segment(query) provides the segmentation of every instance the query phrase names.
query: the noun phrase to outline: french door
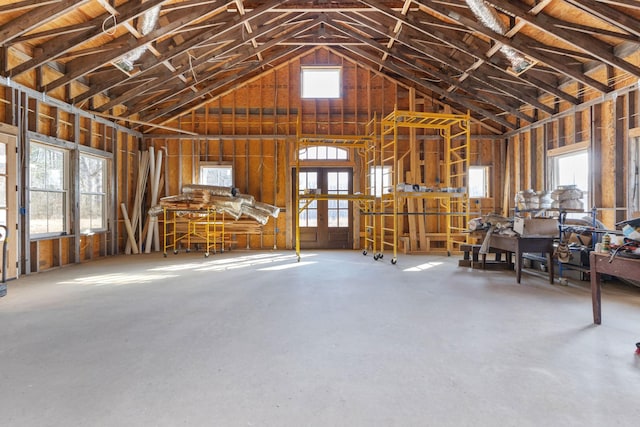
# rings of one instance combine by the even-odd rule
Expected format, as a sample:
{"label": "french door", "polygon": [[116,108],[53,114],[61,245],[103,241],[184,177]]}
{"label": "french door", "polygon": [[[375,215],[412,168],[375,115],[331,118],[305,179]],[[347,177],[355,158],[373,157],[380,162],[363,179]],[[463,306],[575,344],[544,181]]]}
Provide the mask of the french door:
{"label": "french door", "polygon": [[321,198],[327,200],[314,200],[305,207],[307,201],[300,201],[298,219],[300,226],[300,244],[302,249],[344,249],[353,247],[353,232],[351,204],[348,200],[331,199],[332,195],[346,195],[352,192],[352,170],[348,168],[323,168],[301,168],[299,175],[298,173],[300,194],[307,192],[317,193],[328,196]]}
{"label": "french door", "polygon": [[[17,170],[16,153],[17,129],[4,125],[0,127],[0,222],[6,229],[0,227],[0,269],[6,264],[6,270],[4,273],[5,279],[13,279],[18,277],[17,261],[18,257],[18,244],[19,240],[17,222],[18,224],[18,218],[16,182]],[[6,241],[7,248],[7,260],[3,261],[3,253],[2,248]],[[7,231],[9,235],[7,238]]]}

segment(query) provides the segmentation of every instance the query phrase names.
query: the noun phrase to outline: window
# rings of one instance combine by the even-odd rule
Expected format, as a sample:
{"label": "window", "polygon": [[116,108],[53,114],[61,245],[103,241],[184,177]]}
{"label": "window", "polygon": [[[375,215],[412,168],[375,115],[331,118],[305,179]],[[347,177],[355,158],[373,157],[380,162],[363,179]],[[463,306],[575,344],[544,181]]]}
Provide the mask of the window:
{"label": "window", "polygon": [[640,210],[640,137],[636,137],[631,139],[629,146],[629,160],[630,158],[629,177],[630,189],[628,192],[628,199],[629,197],[628,206],[629,206],[628,217],[635,217]]}
{"label": "window", "polygon": [[[349,204],[348,200],[342,200],[330,199],[328,202],[328,227],[349,227]],[[341,171],[337,172],[327,172],[328,190],[328,194],[348,194],[350,186],[350,173],[345,171]]]}
{"label": "window", "polygon": [[80,228],[81,232],[90,232],[104,230],[106,229],[106,214],[107,196],[106,192],[107,162],[104,158],[81,154],[80,157],[79,174],[80,202],[79,212],[80,216]]}
{"label": "window", "polygon": [[[316,199],[307,205],[307,201],[303,200],[299,200],[299,227],[318,227],[318,205]],[[300,194],[304,194],[309,190],[315,191],[318,187],[318,172],[314,171],[300,171],[299,176],[298,188]],[[302,209],[306,206],[306,209]]]}
{"label": "window", "polygon": [[317,98],[326,98],[333,99],[340,98],[341,94],[341,67],[327,67],[315,66],[313,67],[303,67],[301,71],[301,76],[302,98],[312,99]]}
{"label": "window", "polygon": [[200,184],[227,187],[233,187],[233,166],[230,164],[208,163],[203,163],[200,167]]}
{"label": "window", "polygon": [[488,184],[489,180],[489,167],[485,166],[470,166],[469,169],[468,183],[469,197],[472,198],[485,198],[489,197],[489,188]]}
{"label": "window", "polygon": [[299,150],[299,160],[348,160],[348,150],[343,148],[334,147],[326,146],[311,146]]}
{"label": "window", "polygon": [[[583,210],[589,209],[590,173],[589,153],[587,148],[570,151],[563,150],[559,151],[550,150],[549,155],[552,190],[563,185],[575,185],[578,189],[583,191],[584,195],[582,199],[583,205]],[[573,217],[583,217],[579,213]],[[579,145],[583,147],[584,143]]]}
{"label": "window", "polygon": [[42,144],[31,142],[30,146],[29,169],[30,176],[29,191],[29,231],[32,236],[66,233],[68,228],[67,221],[67,183],[68,155],[67,151]]}
{"label": "window", "polygon": [[389,187],[392,181],[391,176],[392,171],[391,166],[372,166],[370,169],[370,183],[369,181],[370,188],[369,195],[373,195],[380,198],[383,194],[385,189]]}
{"label": "window", "polygon": [[0,224],[7,226],[7,211],[8,207],[7,198],[7,144],[5,143],[0,143]]}

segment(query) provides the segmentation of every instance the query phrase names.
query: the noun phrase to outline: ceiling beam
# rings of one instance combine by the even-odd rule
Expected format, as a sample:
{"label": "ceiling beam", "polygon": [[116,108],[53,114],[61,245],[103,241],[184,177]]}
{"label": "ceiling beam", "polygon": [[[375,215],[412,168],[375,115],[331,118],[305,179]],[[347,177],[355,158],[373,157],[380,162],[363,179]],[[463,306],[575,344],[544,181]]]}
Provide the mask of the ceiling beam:
{"label": "ceiling beam", "polygon": [[19,2],[3,5],[0,6],[0,13],[7,13],[14,12],[26,9],[31,9],[37,6],[43,6],[54,3],[57,3],[61,0],[24,0]]}
{"label": "ceiling beam", "polygon": [[155,40],[170,34],[175,30],[183,27],[187,25],[192,21],[201,17],[206,17],[208,13],[214,13],[224,2],[220,1],[217,8],[205,7],[188,9],[188,14],[181,11],[176,11],[166,17],[167,23],[159,26],[148,34],[138,39],[128,33],[103,46],[109,48],[108,51],[75,59],[66,64],[66,73],[61,77],[49,83],[44,87],[44,91],[47,92],[54,90],[102,66],[118,59],[135,49],[143,47]]}
{"label": "ceiling beam", "polygon": [[31,32],[22,36],[16,38],[12,40],[12,43],[18,43],[27,42],[34,39],[43,38],[54,37],[81,31],[84,31],[92,28],[92,25],[85,23],[78,24],[61,27],[39,32]]}
{"label": "ceiling beam", "polygon": [[[247,43],[237,38],[234,44],[224,46],[220,49],[212,50],[208,53],[184,62],[172,64],[176,70],[168,73],[157,74],[152,81],[135,87],[122,93],[115,97],[105,104],[100,107],[100,111],[105,111],[119,104],[126,103],[128,99],[143,94],[147,91],[162,85],[175,78],[190,71],[196,72],[199,67],[208,63],[214,54],[218,56],[231,55]],[[284,24],[294,20],[296,16],[286,16],[266,26],[258,27],[256,35],[261,36],[270,32]],[[173,53],[172,58],[185,53],[189,54],[183,46],[178,46],[172,50]],[[238,20],[235,24],[225,27],[225,29],[218,32],[229,32],[235,28],[242,25],[242,20]],[[267,10],[261,12],[256,9],[245,15],[247,20],[253,17],[257,17]],[[150,67],[142,73],[136,75],[136,79],[150,75],[150,70],[154,67]],[[198,47],[187,40],[186,44],[191,48]],[[158,58],[165,61],[170,58]],[[258,45],[258,49],[262,50]]]}
{"label": "ceiling beam", "polygon": [[[175,118],[177,115],[172,116],[171,114],[193,102],[206,97],[212,92],[219,90],[225,86],[249,77],[259,69],[259,67],[249,67],[244,70],[224,79],[217,80],[210,84],[199,88],[198,93],[189,93],[181,97],[175,102],[168,106],[149,113],[142,115],[142,120],[150,122],[159,118],[165,118],[159,123],[164,125]],[[294,46],[288,46],[287,48],[276,53],[269,57],[269,62],[279,61],[277,60],[291,54],[301,48]],[[197,105],[202,105],[207,103],[210,99],[206,99]]]}
{"label": "ceiling beam", "polygon": [[[563,63],[547,56],[541,53],[534,48],[542,44],[520,34],[511,39],[494,32],[475,20],[461,15],[439,5],[425,0],[413,0],[429,10],[438,14],[454,20],[467,27],[472,29],[481,34],[492,39],[496,42],[512,48],[536,60],[546,64],[558,72],[582,83],[602,93],[606,93],[611,91],[610,87],[586,75],[580,71],[567,66]],[[360,0],[369,2],[375,0]]]}
{"label": "ceiling beam", "polygon": [[[593,0],[564,0],[567,2],[582,10],[587,12],[592,15],[597,17],[602,20],[629,33],[640,37],[640,22],[632,16],[628,15],[613,8]],[[640,10],[640,4],[637,0],[621,5],[627,7],[634,7]]]}
{"label": "ceiling beam", "polygon": [[[91,29],[78,34],[71,35],[70,37],[62,36],[51,40],[39,46],[38,54],[31,59],[9,70],[9,75],[14,77],[33,69],[55,59],[78,46],[103,34],[102,24],[104,20],[111,17],[111,14],[106,13],[90,20]],[[147,2],[141,3],[127,3],[121,7],[120,11],[119,22],[125,22],[141,15],[150,9],[167,1],[168,0],[148,0]]]}
{"label": "ceiling beam", "polygon": [[[442,67],[453,67],[457,73],[462,74],[471,66],[471,62],[461,58],[459,65],[449,57],[434,49],[427,52],[421,45],[415,43],[413,36],[406,31],[395,36],[398,41],[418,53],[433,59],[442,65]],[[477,69],[474,78],[478,84],[491,86],[500,91],[504,92],[504,94],[518,100],[523,103],[535,105],[535,107],[552,114],[554,110],[542,103],[533,97],[529,96],[521,90],[515,90],[511,87],[488,79],[486,74],[481,70]],[[434,73],[434,77],[447,81],[449,85],[455,85],[465,87],[463,83],[450,78],[444,73]],[[368,22],[367,27],[381,34],[387,29],[384,25]],[[356,38],[357,34],[351,36]]]}
{"label": "ceiling beam", "polygon": [[[194,79],[190,85],[180,88],[176,88],[165,97],[153,100],[145,99],[132,106],[128,105],[130,111],[143,112],[151,109],[159,103],[166,102],[171,98],[179,95],[180,89],[195,92],[201,91],[201,87],[205,81],[218,78],[225,79],[224,74],[237,67],[248,67],[253,68],[256,64],[245,62],[255,55],[255,50],[243,48],[243,44],[240,44],[237,52],[233,59],[221,64],[219,68],[214,71],[210,70],[202,79],[198,80]],[[282,40],[286,39],[287,35],[281,35],[280,37],[271,40],[258,46],[258,52],[262,52],[279,45]],[[325,21],[324,16],[316,19],[316,25]],[[153,82],[153,87],[157,86],[157,82]],[[297,31],[301,32],[305,30],[304,28]],[[163,86],[167,86],[165,81]]]}
{"label": "ceiling beam", "polygon": [[[403,66],[418,72],[424,73],[427,70],[408,58],[404,55],[400,53],[399,49],[388,48],[380,45],[371,39],[360,35],[329,20],[328,23],[338,30],[343,32],[349,36],[369,45],[377,50],[384,55],[390,55],[403,63]],[[533,121],[533,118],[523,114],[513,107],[501,102],[496,102],[495,106],[527,121]],[[454,79],[442,74],[431,73],[431,75],[443,81],[448,86],[457,83]],[[446,92],[446,89],[436,85],[423,83],[422,86],[432,91],[436,86],[442,95],[442,91]],[[379,57],[378,62],[382,65],[384,64]]]}
{"label": "ceiling beam", "polygon": [[7,45],[14,39],[23,35],[43,25],[55,20],[69,11],[89,2],[90,0],[65,0],[49,5],[50,2],[38,2],[41,6],[35,9],[31,9],[26,13],[17,18],[13,19],[0,27],[0,45]]}
{"label": "ceiling beam", "polygon": [[[438,86],[418,78],[409,74],[402,68],[386,61],[384,68],[396,74],[413,83],[441,96],[443,96],[457,103],[466,109],[474,111],[479,114],[496,122],[508,129],[515,129],[514,125],[498,115],[477,106],[471,103],[465,98],[454,93],[450,93]],[[379,58],[355,46],[344,46],[344,49],[349,51],[372,62],[379,62]]]}
{"label": "ceiling beam", "polygon": [[564,22],[556,18],[546,15],[542,13],[535,16],[529,14],[527,8],[522,6],[518,3],[502,0],[488,0],[488,2],[500,10],[504,11],[534,27],[563,41],[579,49],[605,63],[627,72],[637,77],[640,77],[640,68],[615,56],[612,51],[610,45],[594,37],[580,33],[573,32],[562,27]]}
{"label": "ceiling beam", "polygon": [[[505,74],[510,75],[506,72],[505,67],[499,65],[497,60],[492,58],[488,58],[480,53],[481,49],[473,50],[473,46],[469,46],[456,39],[451,33],[444,33],[441,31],[433,28],[433,24],[436,19],[430,16],[420,16],[420,24],[416,24],[412,29],[428,38],[432,38],[440,43],[451,47],[462,54],[466,54],[473,58],[477,61],[477,66],[481,66],[485,63]],[[558,88],[539,78],[537,78],[531,73],[525,73],[515,77],[520,80],[562,99],[575,105],[579,104],[579,100]],[[427,22],[429,32],[425,32],[423,22]],[[442,62],[448,64],[452,64],[452,59],[449,58]],[[466,71],[468,67],[462,67],[462,72]],[[490,49],[487,43],[485,50]],[[366,25],[372,25],[370,22]]]}

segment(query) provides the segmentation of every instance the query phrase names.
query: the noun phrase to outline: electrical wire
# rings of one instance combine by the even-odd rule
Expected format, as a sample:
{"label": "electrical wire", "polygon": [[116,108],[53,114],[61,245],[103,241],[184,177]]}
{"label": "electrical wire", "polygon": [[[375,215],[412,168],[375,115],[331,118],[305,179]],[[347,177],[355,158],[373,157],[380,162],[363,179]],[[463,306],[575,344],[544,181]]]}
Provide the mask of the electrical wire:
{"label": "electrical wire", "polygon": [[[192,54],[189,52],[187,52],[188,56],[190,70],[194,80],[195,84],[197,84],[199,83],[192,63]],[[194,56],[193,58],[195,58]]]}
{"label": "electrical wire", "polygon": [[[112,36],[116,34],[117,27],[118,23],[117,22],[117,18],[115,14],[110,14],[110,16],[106,18],[105,19],[102,24],[102,31],[106,34],[110,36]],[[108,30],[106,26],[110,19],[111,20],[113,21],[113,26],[109,29]]]}

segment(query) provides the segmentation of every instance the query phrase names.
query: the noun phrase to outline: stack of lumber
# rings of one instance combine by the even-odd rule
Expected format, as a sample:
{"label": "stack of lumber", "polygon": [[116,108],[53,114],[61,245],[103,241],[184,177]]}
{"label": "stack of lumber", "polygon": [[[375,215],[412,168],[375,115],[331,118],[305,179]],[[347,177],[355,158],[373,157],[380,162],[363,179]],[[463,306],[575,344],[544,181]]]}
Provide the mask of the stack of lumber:
{"label": "stack of lumber", "polygon": [[207,191],[203,189],[193,189],[195,190],[188,194],[193,203],[198,204],[207,205],[210,201],[210,193]]}
{"label": "stack of lumber", "polygon": [[[265,225],[270,217],[278,218],[280,208],[256,200],[253,196],[238,193],[237,189],[226,187],[199,185],[189,185],[182,188],[182,194],[160,198],[160,208],[167,208],[177,210],[202,210],[206,209],[227,215],[236,220],[242,217],[250,218],[261,225]],[[162,210],[155,207],[149,211],[157,216]]]}
{"label": "stack of lumber", "polygon": [[231,222],[226,222],[224,228],[225,234],[261,234],[262,232],[263,226],[259,223],[252,219],[243,217],[239,219]]}
{"label": "stack of lumber", "polygon": [[160,206],[165,207],[170,209],[185,210],[198,210],[207,208],[207,204],[201,200],[194,200],[190,194],[181,194],[179,195],[168,196],[160,198]]}

